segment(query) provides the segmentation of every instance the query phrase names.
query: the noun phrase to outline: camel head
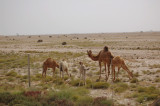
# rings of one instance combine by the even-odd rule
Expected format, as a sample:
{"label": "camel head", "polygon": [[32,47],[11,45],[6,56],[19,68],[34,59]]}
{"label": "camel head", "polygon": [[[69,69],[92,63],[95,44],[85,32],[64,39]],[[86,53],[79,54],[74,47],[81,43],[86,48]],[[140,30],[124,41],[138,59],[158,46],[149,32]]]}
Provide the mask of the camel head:
{"label": "camel head", "polygon": [[104,48],[104,51],[108,52],[106,51],[108,51],[108,47],[106,45]]}
{"label": "camel head", "polygon": [[80,65],[83,65],[83,62],[79,62]]}
{"label": "camel head", "polygon": [[59,64],[56,63],[56,67],[59,68]]}
{"label": "camel head", "polygon": [[90,58],[92,54],[92,51],[90,50],[88,51],[87,49],[87,53]]}

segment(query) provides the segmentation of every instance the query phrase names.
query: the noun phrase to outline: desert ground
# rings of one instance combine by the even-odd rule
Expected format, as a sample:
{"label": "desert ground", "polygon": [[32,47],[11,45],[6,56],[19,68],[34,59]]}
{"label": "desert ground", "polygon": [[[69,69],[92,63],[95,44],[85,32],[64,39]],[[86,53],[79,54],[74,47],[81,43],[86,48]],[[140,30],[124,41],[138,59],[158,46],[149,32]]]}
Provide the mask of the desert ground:
{"label": "desert ground", "polygon": [[[97,102],[95,98],[101,98],[107,101],[103,102],[98,102],[103,106],[142,106],[146,106],[153,103],[156,99],[160,98],[160,32],[135,32],[131,33],[107,33],[85,34],[72,34],[50,35],[27,35],[5,36],[0,36],[0,92],[10,92],[11,94],[15,92],[40,91],[41,93],[41,99],[46,96],[51,92],[59,92],[71,89],[81,89],[88,92],[84,94],[87,95],[87,99],[82,99],[85,95],[75,94],[80,96],[70,99],[64,98],[63,99],[73,102],[73,104],[69,102],[71,106],[72,105],[99,105],[94,102]],[[128,78],[128,73],[121,68],[118,79],[114,82],[112,82],[111,74],[106,82],[105,78],[105,73],[103,64],[102,66],[102,76],[101,80],[97,82],[100,73],[98,61],[94,61],[89,58],[87,54],[87,50],[91,50],[95,57],[104,46],[108,46],[111,53],[115,56],[119,56],[123,58],[126,64],[134,76],[133,80]],[[69,65],[69,72],[73,76],[69,77],[65,74],[64,80],[59,77],[59,69],[56,69],[55,75],[52,74],[52,70],[48,69],[46,78],[41,78],[42,69],[42,65],[45,60],[49,57],[53,59],[58,63],[63,60],[67,61]],[[79,61],[83,62],[87,69],[86,74],[86,84],[84,87],[81,83],[79,76]],[[31,87],[28,87],[28,53],[30,57]],[[5,105],[9,105],[0,99],[0,104]],[[3,96],[0,95],[1,99]],[[43,91],[45,93],[42,95]],[[117,73],[117,67],[116,70]]]}

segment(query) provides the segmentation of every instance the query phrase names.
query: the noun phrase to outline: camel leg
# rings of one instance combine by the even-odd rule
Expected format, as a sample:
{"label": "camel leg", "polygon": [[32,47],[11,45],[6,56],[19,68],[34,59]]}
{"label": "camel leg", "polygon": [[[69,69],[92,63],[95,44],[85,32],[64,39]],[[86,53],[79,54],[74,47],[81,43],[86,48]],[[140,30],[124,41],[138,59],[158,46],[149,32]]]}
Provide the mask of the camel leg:
{"label": "camel leg", "polygon": [[42,76],[43,78],[45,71],[46,73],[47,68],[48,67],[43,66]]}
{"label": "camel leg", "polygon": [[84,80],[84,85],[86,85],[86,70],[83,70],[84,74],[83,72],[84,77],[83,82]]}
{"label": "camel leg", "polygon": [[64,78],[64,71],[62,71],[62,78]]}
{"label": "camel leg", "polygon": [[[115,66],[112,65],[112,81],[115,81]],[[113,79],[113,77],[114,77],[114,78]]]}
{"label": "camel leg", "polygon": [[68,71],[68,69],[65,70],[68,76],[69,77],[70,77]]}
{"label": "camel leg", "polygon": [[52,68],[53,74],[52,76],[54,77],[55,67]]}
{"label": "camel leg", "polygon": [[62,71],[60,71],[60,78],[62,78]]}
{"label": "camel leg", "polygon": [[118,67],[117,77],[118,79],[118,75],[121,67]]}
{"label": "camel leg", "polygon": [[108,77],[109,79],[110,69],[110,64],[107,64],[108,70]]}
{"label": "camel leg", "polygon": [[[106,80],[107,81],[109,77],[109,75],[107,76],[106,64],[105,62],[104,64],[105,68]],[[108,66],[108,65],[107,64],[107,66]]]}
{"label": "camel leg", "polygon": [[101,78],[101,62],[99,62],[100,72],[99,81]]}
{"label": "camel leg", "polygon": [[46,77],[46,70],[45,72],[45,79]]}
{"label": "camel leg", "polygon": [[105,75],[107,72],[106,67],[106,63],[104,63],[105,69]]}

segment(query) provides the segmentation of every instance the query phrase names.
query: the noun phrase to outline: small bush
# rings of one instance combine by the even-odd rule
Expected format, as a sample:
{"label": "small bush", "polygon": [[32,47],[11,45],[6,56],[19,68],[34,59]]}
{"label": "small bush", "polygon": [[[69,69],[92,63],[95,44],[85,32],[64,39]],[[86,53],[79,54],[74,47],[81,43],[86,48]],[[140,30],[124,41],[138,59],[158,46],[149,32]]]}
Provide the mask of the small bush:
{"label": "small bush", "polygon": [[53,77],[49,76],[45,76],[47,77],[44,79],[46,82],[49,82],[53,80]]}
{"label": "small bush", "polygon": [[9,77],[6,79],[10,82],[14,81],[15,79],[13,77]]}
{"label": "small bush", "polygon": [[14,101],[14,97],[8,92],[2,92],[4,93],[0,93],[0,103],[4,103],[7,104],[11,102],[13,99]]}
{"label": "small bush", "polygon": [[0,93],[0,103],[5,103],[6,105],[13,106],[17,105],[22,106],[41,106],[41,104],[35,100],[34,99],[23,96],[20,92],[20,94],[13,94],[6,92],[2,92],[4,93]]}
{"label": "small bush", "polygon": [[111,100],[107,100],[107,98],[105,97],[98,97],[94,99],[93,104],[95,106],[112,106],[113,105],[113,101]]}
{"label": "small bush", "polygon": [[20,78],[25,79],[29,78],[28,77],[28,75],[24,75]]}
{"label": "small bush", "polygon": [[133,94],[132,96],[133,98],[137,98],[136,101],[140,102],[138,103],[143,103],[143,102],[157,99],[158,95],[160,94],[160,90],[152,86],[148,87],[138,87],[137,91],[139,92]]}
{"label": "small bush", "polygon": [[77,73],[79,71],[75,68],[73,68],[72,72],[75,73]]}
{"label": "small bush", "polygon": [[[56,85],[60,85],[64,84],[64,83],[63,79],[58,77],[54,77],[53,79],[53,83],[56,83]],[[67,77],[64,78],[67,79]]]}
{"label": "small bush", "polygon": [[132,76],[137,77],[139,77],[140,76],[138,72],[137,72]]}
{"label": "small bush", "polygon": [[74,80],[76,79],[74,79],[69,83],[73,86],[82,86],[83,85],[83,81],[79,79]]}
{"label": "small bush", "polygon": [[129,88],[128,85],[129,84],[121,83],[116,83],[116,84],[112,86],[112,87],[116,93],[121,93],[125,91]]}
{"label": "small bush", "polygon": [[93,83],[93,89],[95,89],[108,88],[109,86],[109,84],[105,82],[97,82]]}
{"label": "small bush", "polygon": [[13,71],[11,71],[7,73],[6,72],[6,76],[10,76],[15,77],[17,76],[17,73],[16,72],[12,70]]}
{"label": "small bush", "polygon": [[62,42],[62,45],[67,45],[67,43],[66,42]]}
{"label": "small bush", "polygon": [[43,40],[42,41],[41,39],[36,42],[40,43],[38,42],[43,42]]}
{"label": "small bush", "polygon": [[79,106],[91,106],[93,102],[93,98],[88,96],[84,96],[82,97],[81,97],[77,100],[76,105]]}
{"label": "small bush", "polygon": [[130,82],[131,83],[137,83],[138,81],[138,79],[137,78],[133,78]]}
{"label": "small bush", "polygon": [[156,78],[155,81],[156,82],[160,82],[160,78]]}

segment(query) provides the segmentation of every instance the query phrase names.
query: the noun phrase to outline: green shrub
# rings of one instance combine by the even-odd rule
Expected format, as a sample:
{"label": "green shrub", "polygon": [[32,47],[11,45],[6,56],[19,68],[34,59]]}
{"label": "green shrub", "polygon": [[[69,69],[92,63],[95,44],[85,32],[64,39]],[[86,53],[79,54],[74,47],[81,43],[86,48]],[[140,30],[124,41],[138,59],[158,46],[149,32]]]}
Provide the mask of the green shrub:
{"label": "green shrub", "polygon": [[28,75],[24,75],[20,78],[25,79],[29,78],[28,77]]}
{"label": "green shrub", "polygon": [[130,82],[131,83],[137,83],[138,81],[138,79],[137,78],[133,78]]}
{"label": "green shrub", "polygon": [[72,71],[73,73],[77,73],[79,71],[75,68],[73,68]]}
{"label": "green shrub", "polygon": [[47,82],[49,82],[53,80],[53,77],[49,76],[45,76],[47,77],[43,79]]}
{"label": "green shrub", "polygon": [[72,80],[71,80],[70,84],[73,86],[82,86],[83,85],[83,81],[79,79],[75,79],[77,80],[74,79]]}
{"label": "green shrub", "polygon": [[14,97],[8,92],[4,92],[0,93],[0,103],[4,103],[7,104],[11,102],[13,99],[14,101]]}
{"label": "green shrub", "polygon": [[112,87],[116,93],[121,93],[125,91],[129,88],[128,85],[129,84],[123,83],[116,83],[116,84],[112,86]]}
{"label": "green shrub", "polygon": [[35,100],[34,99],[23,96],[21,93],[17,94],[12,94],[8,92],[2,92],[4,93],[0,93],[0,103],[5,103],[6,105],[13,106],[13,105],[16,106],[14,105],[27,106],[41,106],[41,104]]}
{"label": "green shrub", "polygon": [[77,100],[76,105],[79,106],[91,106],[93,102],[93,98],[88,96],[84,96],[82,97],[81,97]]}
{"label": "green shrub", "polygon": [[160,78],[156,78],[155,81],[156,82],[160,82]]}
{"label": "green shrub", "polygon": [[13,71],[11,71],[7,73],[6,72],[6,76],[10,76],[15,77],[17,76],[17,73],[16,72],[12,70]]}
{"label": "green shrub", "polygon": [[62,78],[58,77],[55,76],[53,79],[53,83],[57,84],[55,85],[60,85],[64,84],[64,82]]}
{"label": "green shrub", "polygon": [[109,84],[105,82],[94,82],[93,85],[93,89],[95,89],[108,88],[109,86]]}
{"label": "green shrub", "polygon": [[11,82],[15,80],[13,77],[7,77],[7,79],[10,83]]}
{"label": "green shrub", "polygon": [[160,96],[160,90],[152,86],[148,87],[138,87],[137,91],[139,92],[133,94],[132,96],[133,98],[137,98],[136,101],[139,101],[137,102],[142,103],[146,101],[155,100],[158,96],[159,94]]}
{"label": "green shrub", "polygon": [[135,77],[139,77],[139,75],[140,77],[139,72],[137,72],[132,75]]}
{"label": "green shrub", "polygon": [[113,105],[113,101],[111,100],[107,100],[107,98],[105,97],[98,97],[94,99],[93,104],[95,106],[112,106]]}

